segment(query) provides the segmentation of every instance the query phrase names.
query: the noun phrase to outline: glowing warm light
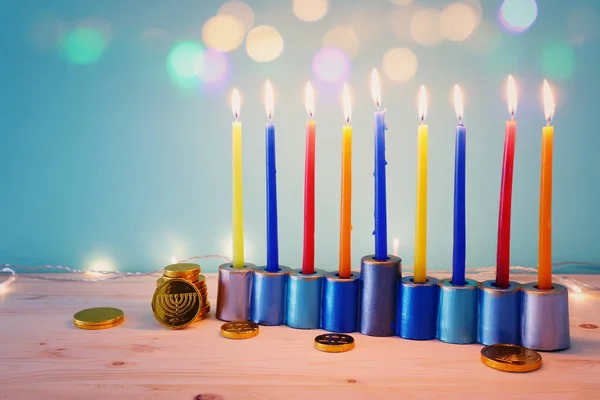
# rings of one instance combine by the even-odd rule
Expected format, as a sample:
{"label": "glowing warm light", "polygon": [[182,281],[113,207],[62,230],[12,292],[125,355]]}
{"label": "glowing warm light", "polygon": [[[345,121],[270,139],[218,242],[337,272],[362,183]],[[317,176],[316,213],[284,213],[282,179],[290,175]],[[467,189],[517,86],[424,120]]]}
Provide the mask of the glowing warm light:
{"label": "glowing warm light", "polygon": [[431,8],[428,8],[419,10],[413,14],[410,23],[410,29],[412,37],[417,43],[423,46],[433,46],[439,44],[443,39],[443,37],[440,29],[441,25],[441,13],[439,10]]}
{"label": "glowing warm light", "polygon": [[89,277],[96,278],[104,277],[107,272],[116,271],[117,267],[113,259],[109,257],[102,256],[93,259],[88,263],[88,267],[86,268],[85,275]]}
{"label": "glowing warm light", "polygon": [[458,84],[457,83],[454,87],[454,104],[455,110],[457,117],[462,124],[463,117],[464,113],[463,102],[462,94],[460,88]]}
{"label": "glowing warm light", "polygon": [[517,93],[516,84],[514,79],[512,75],[509,75],[508,80],[507,89],[508,107],[509,113],[513,116],[515,115],[517,107]]}
{"label": "glowing warm light", "polygon": [[314,112],[314,92],[312,86],[310,82],[307,82],[305,94],[305,101],[306,109],[311,119],[312,119]]}
{"label": "glowing warm light", "polygon": [[343,105],[345,120],[348,125],[350,123],[352,110],[351,109],[351,97],[349,87],[347,83],[344,83],[343,90]]}
{"label": "glowing warm light", "polygon": [[546,119],[549,125],[554,115],[555,109],[555,103],[553,94],[547,80],[544,80],[543,85],[543,98],[545,114]]}
{"label": "glowing warm light", "polygon": [[171,257],[171,261],[170,259],[171,264],[177,264],[178,262],[177,258],[175,257]]}
{"label": "glowing warm light", "polygon": [[254,61],[261,62],[269,62],[274,60],[280,56],[283,51],[284,47],[283,39],[276,29],[267,25],[260,25],[251,30],[246,37],[246,52]]}
{"label": "glowing warm light", "polygon": [[460,42],[466,40],[474,31],[477,25],[476,15],[474,10],[466,4],[462,3],[454,3],[443,9],[440,19],[440,31],[445,38],[452,41]]}
{"label": "glowing warm light", "polygon": [[237,0],[233,0],[225,3],[218,9],[217,14],[220,15],[229,15],[237,18],[243,23],[244,33],[248,32],[252,27],[254,23],[254,14],[252,9],[249,5],[242,1]]}
{"label": "glowing warm light", "polygon": [[342,51],[334,47],[328,47],[322,49],[315,54],[312,63],[313,71],[319,79],[329,83],[341,82],[349,78],[350,62],[347,55]]}
{"label": "glowing warm light", "polygon": [[409,48],[395,48],[387,51],[383,56],[382,63],[383,70],[387,76],[396,81],[403,82],[407,81],[414,76],[418,67],[418,62],[415,54]]}
{"label": "glowing warm light", "polygon": [[371,77],[371,89],[372,97],[378,109],[379,109],[380,105],[381,105],[381,94],[380,81],[379,76],[376,69],[373,69]]}
{"label": "glowing warm light", "polygon": [[240,111],[240,107],[241,101],[239,92],[237,89],[233,89],[232,98],[232,111],[236,120],[238,120]]}
{"label": "glowing warm light", "polygon": [[328,0],[293,0],[292,7],[293,5],[293,11],[296,17],[303,21],[308,22],[313,22],[318,20],[322,18],[327,13],[328,9]]}
{"label": "glowing warm light", "polygon": [[323,38],[322,45],[324,48],[331,47],[336,48],[344,52],[348,57],[352,58],[356,56],[360,48],[359,38],[352,28],[339,26],[328,31]]}
{"label": "glowing warm light", "polygon": [[227,52],[232,51],[239,47],[243,41],[245,32],[243,23],[238,18],[231,15],[218,15],[209,19],[204,25],[202,31],[202,37],[206,46],[223,52]]}
{"label": "glowing warm light", "polygon": [[419,117],[422,123],[424,121],[427,113],[427,96],[426,89],[424,85],[421,85],[419,93],[419,108],[418,106],[419,113]]}
{"label": "glowing warm light", "polygon": [[274,97],[273,93],[272,86],[269,80],[267,80],[265,84],[265,107],[267,115],[269,119],[272,119],[274,108]]}

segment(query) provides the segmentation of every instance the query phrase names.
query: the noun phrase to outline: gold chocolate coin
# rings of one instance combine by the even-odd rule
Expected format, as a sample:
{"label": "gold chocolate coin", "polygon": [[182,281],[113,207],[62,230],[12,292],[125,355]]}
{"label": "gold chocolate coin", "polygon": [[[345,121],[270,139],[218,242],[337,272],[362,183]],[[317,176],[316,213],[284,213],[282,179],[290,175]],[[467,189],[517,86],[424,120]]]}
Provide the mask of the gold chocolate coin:
{"label": "gold chocolate coin", "polygon": [[180,263],[178,264],[172,264],[165,267],[164,272],[164,276],[170,278],[182,278],[186,279],[196,277],[200,274],[201,270],[199,264],[187,263]]}
{"label": "gold chocolate coin", "polygon": [[246,339],[254,337],[259,334],[259,326],[255,323],[251,321],[233,321],[225,323],[221,326],[221,334],[225,337],[231,339]]}
{"label": "gold chocolate coin", "polygon": [[122,310],[109,307],[100,307],[96,308],[85,309],[78,312],[73,316],[73,321],[75,326],[81,329],[93,330],[110,328],[121,324],[124,320],[124,314]]}
{"label": "gold chocolate coin", "polygon": [[172,279],[157,287],[152,298],[152,309],[155,317],[159,323],[169,328],[176,329],[184,328],[194,321],[203,307],[204,306],[202,298],[197,288],[191,283],[183,279]]}
{"label": "gold chocolate coin", "polygon": [[508,372],[529,372],[534,371],[540,368],[542,364],[542,358],[540,354],[532,350],[519,345],[507,344],[496,344],[484,347],[481,351],[481,361],[487,366],[497,370]]}
{"label": "gold chocolate coin", "polygon": [[324,352],[336,353],[339,352],[344,352],[352,350],[355,346],[354,338],[352,336],[344,334],[331,333],[329,334],[324,334],[316,336],[314,340],[314,344],[317,349]]}

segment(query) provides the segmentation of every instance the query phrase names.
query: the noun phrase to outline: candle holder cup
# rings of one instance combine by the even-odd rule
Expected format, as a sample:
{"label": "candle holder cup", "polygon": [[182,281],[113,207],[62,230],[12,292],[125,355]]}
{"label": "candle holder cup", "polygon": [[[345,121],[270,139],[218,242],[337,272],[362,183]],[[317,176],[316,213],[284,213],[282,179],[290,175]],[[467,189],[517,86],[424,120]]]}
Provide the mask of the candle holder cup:
{"label": "candle holder cup", "polygon": [[323,280],[324,272],[320,270],[315,270],[314,274],[304,274],[299,270],[293,270],[289,272],[286,308],[286,324],[290,327],[298,329],[317,329],[321,327],[321,309]]}
{"label": "candle holder cup", "polygon": [[510,281],[507,288],[495,287],[495,280],[490,280],[481,283],[479,291],[478,324],[478,332],[477,339],[478,343],[485,345],[502,344],[508,344],[521,345],[521,302],[522,296],[520,283]]}
{"label": "candle holder cup", "polygon": [[396,316],[397,290],[398,282],[401,278],[401,266],[402,260],[398,257],[389,255],[387,260],[376,260],[374,255],[366,255],[361,260],[361,270],[360,279],[361,285],[359,313],[360,325],[360,333],[371,336],[393,336],[396,332]]}
{"label": "candle holder cup", "polygon": [[248,320],[250,316],[250,304],[252,277],[252,272],[255,267],[255,264],[246,263],[243,268],[234,268],[231,263],[219,265],[218,276],[218,287],[216,317],[221,320],[225,321]]}
{"label": "candle holder cup", "polygon": [[323,286],[323,293],[321,319],[321,325],[323,329],[331,332],[346,333],[356,332],[358,328],[358,309],[360,286],[360,274],[357,272],[351,272],[350,278],[340,278],[338,272],[329,272],[324,275]]}
{"label": "candle holder cup", "polygon": [[269,326],[282,325],[285,323],[285,308],[288,277],[290,270],[287,266],[279,266],[279,271],[275,272],[266,271],[266,266],[261,266],[253,269],[250,311],[250,320],[261,325],[271,325]]}
{"label": "candle holder cup", "polygon": [[396,334],[402,338],[414,340],[430,340],[436,338],[437,328],[437,321],[439,294],[439,282],[436,278],[427,277],[425,283],[415,283],[413,276],[402,278],[402,280],[398,285],[398,297]]}
{"label": "candle holder cup", "polygon": [[458,344],[468,344],[475,343],[477,339],[478,287],[478,282],[470,279],[465,279],[465,285],[453,285],[450,279],[445,279],[439,282],[439,298],[437,336],[439,340],[447,343]]}
{"label": "candle holder cup", "polygon": [[570,345],[569,310],[568,305],[568,290],[562,285],[554,284],[550,290],[539,290],[536,283],[523,284],[522,295],[521,334],[522,345],[533,350],[544,351],[552,351],[568,349]]}

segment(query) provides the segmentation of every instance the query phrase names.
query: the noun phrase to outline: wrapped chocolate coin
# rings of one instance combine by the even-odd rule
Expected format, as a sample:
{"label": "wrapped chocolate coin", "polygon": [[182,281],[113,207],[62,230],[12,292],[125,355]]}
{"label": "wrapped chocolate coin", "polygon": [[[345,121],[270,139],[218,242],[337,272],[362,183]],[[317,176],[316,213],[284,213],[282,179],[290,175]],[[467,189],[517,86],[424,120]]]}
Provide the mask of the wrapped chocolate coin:
{"label": "wrapped chocolate coin", "polygon": [[85,309],[78,312],[73,316],[73,321],[75,326],[81,329],[91,330],[108,329],[120,325],[124,320],[124,314],[122,310],[116,308],[106,307]]}
{"label": "wrapped chocolate coin", "polygon": [[180,263],[178,264],[172,264],[165,267],[164,272],[164,276],[168,278],[179,278],[191,280],[195,280],[201,271],[199,264],[187,263]]}
{"label": "wrapped chocolate coin", "polygon": [[354,338],[350,335],[334,333],[324,334],[316,336],[314,340],[314,347],[321,351],[333,353],[346,352],[352,350],[355,346]]}
{"label": "wrapped chocolate coin", "polygon": [[508,372],[530,372],[539,369],[542,364],[542,358],[540,354],[532,350],[519,345],[507,344],[497,344],[484,347],[481,351],[481,361],[489,367],[498,370]]}
{"label": "wrapped chocolate coin", "polygon": [[246,339],[254,337],[258,335],[259,331],[259,326],[255,323],[251,321],[233,321],[225,323],[221,326],[221,334],[225,337],[231,339]]}
{"label": "wrapped chocolate coin", "polygon": [[168,328],[177,329],[183,328],[195,321],[198,315],[204,306],[202,297],[195,285],[183,279],[171,279],[156,288],[152,300],[152,310],[157,321]]}

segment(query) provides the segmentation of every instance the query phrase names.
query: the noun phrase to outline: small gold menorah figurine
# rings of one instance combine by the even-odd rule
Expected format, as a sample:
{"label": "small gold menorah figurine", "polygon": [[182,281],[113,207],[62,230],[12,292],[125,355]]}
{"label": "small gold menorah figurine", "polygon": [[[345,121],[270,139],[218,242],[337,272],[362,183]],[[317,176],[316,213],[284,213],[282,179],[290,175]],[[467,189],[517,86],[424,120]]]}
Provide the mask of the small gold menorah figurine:
{"label": "small gold menorah figurine", "polygon": [[187,313],[195,307],[197,300],[197,293],[175,293],[173,294],[167,294],[158,296],[158,303],[163,310],[165,315],[168,319],[169,323],[176,324],[182,320],[181,316]]}

